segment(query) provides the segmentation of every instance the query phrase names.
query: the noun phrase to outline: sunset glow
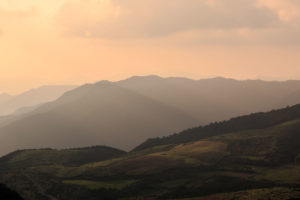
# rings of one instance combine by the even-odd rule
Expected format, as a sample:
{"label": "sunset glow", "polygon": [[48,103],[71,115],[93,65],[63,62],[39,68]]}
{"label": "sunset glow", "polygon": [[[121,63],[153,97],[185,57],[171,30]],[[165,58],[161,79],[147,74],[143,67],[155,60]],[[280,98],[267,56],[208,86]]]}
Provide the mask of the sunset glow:
{"label": "sunset glow", "polygon": [[52,84],[78,84],[98,81],[103,79],[117,80],[134,75],[142,75],[155,74],[163,76],[184,76],[196,79],[207,77],[221,76],[242,79],[262,79],[275,80],[300,79],[300,26],[300,2],[295,0],[198,0],[194,1],[178,0],[45,0],[0,0],[0,92],[19,93],[29,88]]}

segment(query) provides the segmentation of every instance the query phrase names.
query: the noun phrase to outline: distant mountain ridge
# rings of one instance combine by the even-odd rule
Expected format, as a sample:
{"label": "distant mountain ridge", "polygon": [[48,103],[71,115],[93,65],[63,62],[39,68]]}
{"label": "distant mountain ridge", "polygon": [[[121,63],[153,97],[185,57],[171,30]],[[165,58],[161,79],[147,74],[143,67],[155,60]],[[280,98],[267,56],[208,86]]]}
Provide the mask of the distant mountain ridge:
{"label": "distant mountain ridge", "polygon": [[212,122],[226,120],[233,117],[258,112],[262,112],[294,105],[300,103],[300,81],[296,80],[288,81],[274,81],[252,80],[247,80],[243,81],[219,77],[208,79],[192,80],[192,79],[176,77],[163,78],[153,75],[152,76],[142,77],[137,76],[114,83],[132,90],[151,98],[162,102],[184,111],[199,120],[203,125]]}
{"label": "distant mountain ridge", "polygon": [[44,86],[37,88],[29,90],[21,94],[13,96],[12,95],[4,94],[0,95],[0,116],[10,115],[19,110],[27,107],[34,107],[40,104],[56,100],[60,96],[67,91],[74,89],[77,86],[71,85],[56,85],[50,86],[52,85],[48,86]]}
{"label": "distant mountain ridge", "polygon": [[193,80],[185,78],[163,78],[156,76],[147,76],[145,77],[134,77],[117,82],[103,81],[93,84],[87,84],[66,92],[58,99],[33,109],[25,109],[25,113],[7,118],[0,118],[0,139],[5,144],[0,147],[0,153],[4,154],[17,149],[54,147],[52,148],[69,148],[96,145],[106,145],[129,151],[148,138],[161,137],[176,133],[188,128],[207,124],[211,122],[227,120],[234,117],[251,113],[270,110],[300,103],[300,81],[270,82],[258,80],[240,81],[218,77],[213,79]]}
{"label": "distant mountain ridge", "polygon": [[4,93],[3,93],[1,94],[0,95],[0,103],[6,102],[7,101],[12,98],[12,96],[8,94]]}
{"label": "distant mountain ridge", "polygon": [[94,84],[87,84],[66,93],[57,100],[46,104],[38,108],[32,112],[14,119],[4,125],[0,126],[0,136],[5,145],[0,146],[0,152],[8,152],[18,149],[51,147],[56,148],[69,148],[96,145],[101,144],[127,150],[131,149],[152,135],[167,135],[180,130],[197,124],[197,120],[194,119],[187,114],[172,107],[144,96],[125,88],[120,87],[108,82],[101,82]]}

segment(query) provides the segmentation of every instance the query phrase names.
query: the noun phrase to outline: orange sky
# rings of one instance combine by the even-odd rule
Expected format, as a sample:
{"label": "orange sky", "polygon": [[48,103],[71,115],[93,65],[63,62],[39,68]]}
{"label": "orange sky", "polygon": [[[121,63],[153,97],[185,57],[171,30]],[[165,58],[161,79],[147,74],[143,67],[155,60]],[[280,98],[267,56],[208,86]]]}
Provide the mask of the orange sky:
{"label": "orange sky", "polygon": [[197,79],[204,77],[221,76],[243,79],[300,79],[300,1],[295,0],[162,0],[27,0],[0,0],[0,92],[18,93],[29,88],[52,84],[79,84],[87,82],[93,82],[104,79],[116,80],[135,75],[142,75],[155,74],[163,76],[185,76]]}

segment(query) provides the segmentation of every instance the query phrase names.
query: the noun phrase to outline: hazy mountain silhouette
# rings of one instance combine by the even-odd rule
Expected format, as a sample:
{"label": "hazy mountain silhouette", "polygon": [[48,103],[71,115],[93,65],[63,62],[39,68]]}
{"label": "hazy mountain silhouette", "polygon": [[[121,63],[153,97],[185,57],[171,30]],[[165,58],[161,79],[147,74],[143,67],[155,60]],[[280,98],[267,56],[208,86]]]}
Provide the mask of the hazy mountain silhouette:
{"label": "hazy mountain silhouette", "polygon": [[1,94],[0,95],[0,103],[6,102],[7,101],[12,98],[12,96],[8,94],[4,93],[3,93]]}
{"label": "hazy mountain silhouette", "polygon": [[33,111],[39,107],[40,107],[46,103],[40,103],[42,104],[33,105],[35,106],[30,106],[22,107],[18,109],[14,112],[11,114],[11,118],[12,117],[28,113],[32,111]]}
{"label": "hazy mountain silhouette", "polygon": [[[60,85],[56,86],[45,86],[27,91],[19,95],[13,96],[12,96],[5,94],[0,95],[0,116],[8,115],[11,114],[24,107],[33,107],[39,104],[55,100],[59,97],[65,92],[75,88],[77,86],[65,85]],[[24,108],[23,111],[25,111]]]}
{"label": "hazy mountain silhouette", "polygon": [[[148,138],[164,136],[195,126],[206,124],[210,122],[223,120],[240,115],[280,108],[300,102],[300,81],[270,82],[258,80],[246,81],[239,81],[231,79],[218,78],[198,80],[192,80],[184,78],[163,78],[156,76],[147,76],[145,77],[135,77],[117,82],[104,81],[94,84],[87,84],[66,93],[55,101],[34,108],[29,107],[18,111],[19,115],[6,118],[0,118],[0,138],[3,144],[0,150],[2,154],[18,149],[51,147],[58,148],[68,148],[93,145],[107,145],[125,150],[129,150]],[[23,95],[30,99],[29,95]]]}
{"label": "hazy mountain silhouette", "polygon": [[127,150],[131,149],[149,137],[167,135],[181,130],[188,127],[197,125],[198,121],[181,111],[127,89],[112,84],[108,82],[101,82],[91,85],[85,85],[76,89],[66,93],[56,101],[44,105],[30,113],[14,119],[2,126],[0,130],[2,143],[0,151],[3,154],[18,149],[30,148],[51,147],[64,148],[85,146],[101,144],[119,148]]}
{"label": "hazy mountain silhouette", "polygon": [[146,77],[134,77],[118,82],[117,84],[135,91],[149,97],[160,101],[166,104],[173,106],[190,114],[204,124],[215,121],[226,120],[235,116],[270,110],[300,103],[300,81],[271,82],[258,80],[253,80],[241,81],[230,79],[221,78],[221,77],[209,79],[195,80],[184,78],[163,78],[156,76],[148,76]]}

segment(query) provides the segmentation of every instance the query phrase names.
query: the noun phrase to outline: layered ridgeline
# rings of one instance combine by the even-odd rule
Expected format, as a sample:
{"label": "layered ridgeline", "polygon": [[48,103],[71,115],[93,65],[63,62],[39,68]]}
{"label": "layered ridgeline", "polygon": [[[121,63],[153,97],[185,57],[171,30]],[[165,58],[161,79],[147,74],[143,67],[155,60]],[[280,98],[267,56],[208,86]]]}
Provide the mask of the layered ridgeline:
{"label": "layered ridgeline", "polygon": [[[54,147],[55,148],[68,148],[102,144],[122,149],[130,150],[148,138],[165,136],[192,127],[237,116],[242,114],[282,107],[300,102],[300,81],[273,82],[259,81],[240,81],[229,79],[219,78],[199,80],[193,80],[182,78],[162,78],[155,76],[135,77],[117,82],[101,82],[80,87],[68,92],[55,101],[44,105],[37,105],[20,109],[17,115],[4,118],[0,118],[0,138],[2,142],[0,149],[0,154],[4,154],[17,149]],[[35,99],[42,95],[32,95],[38,93],[52,94],[51,90],[58,91],[47,87],[26,93],[20,97],[11,99],[9,104],[16,105],[12,102],[21,102],[32,101],[27,106],[40,102]],[[5,95],[2,99],[11,97]],[[64,87],[61,92],[68,89]]]}
{"label": "layered ridgeline", "polygon": [[300,81],[271,81],[251,80],[241,81],[232,79],[218,78],[195,80],[184,78],[163,78],[156,76],[150,76],[146,77],[135,77],[114,83],[140,93],[146,96],[177,108],[184,111],[199,120],[203,125],[212,122],[226,120],[232,117],[258,112],[267,111],[293,105],[300,103]]}
{"label": "layered ridgeline", "polygon": [[98,144],[111,146],[127,150],[131,149],[149,137],[167,135],[172,133],[197,124],[197,120],[182,111],[160,102],[144,96],[128,89],[117,86],[109,82],[99,82],[98,84],[86,85],[66,93],[56,101],[43,105],[32,112],[2,124],[0,128],[0,141],[1,139],[0,153],[7,153],[16,149],[54,147],[55,148],[69,148],[94,145]]}
{"label": "layered ridgeline", "polygon": [[12,98],[12,96],[8,94],[4,93],[2,94],[0,94],[0,103],[6,102]]}
{"label": "layered ridgeline", "polygon": [[[260,113],[238,118],[218,124],[187,130],[178,135],[192,136],[188,141],[185,137],[178,137],[175,142],[159,143],[150,147],[125,154],[121,152],[112,159],[108,159],[100,162],[94,159],[87,163],[85,157],[81,156],[75,157],[82,160],[82,164],[70,163],[70,157],[77,154],[67,154],[63,151],[53,150],[31,150],[15,152],[0,159],[0,181],[19,192],[27,200],[53,199],[68,200],[90,199],[186,199],[209,200],[213,199],[228,200],[258,200],[262,199],[283,200],[300,199],[300,105],[292,107],[266,113]],[[51,152],[55,152],[56,158],[53,158]],[[204,134],[204,129],[211,131]],[[48,158],[49,162],[45,162],[44,158]],[[100,150],[97,155],[102,155]]]}
{"label": "layered ridgeline", "polygon": [[75,88],[77,86],[65,85],[58,85],[56,86],[45,86],[27,91],[21,94],[13,96],[12,95],[4,94],[0,94],[0,116],[3,116],[12,114],[16,114],[16,115],[31,111],[32,110],[42,104],[47,102],[56,100],[59,97],[65,92]]}

